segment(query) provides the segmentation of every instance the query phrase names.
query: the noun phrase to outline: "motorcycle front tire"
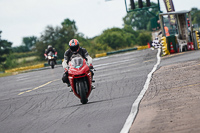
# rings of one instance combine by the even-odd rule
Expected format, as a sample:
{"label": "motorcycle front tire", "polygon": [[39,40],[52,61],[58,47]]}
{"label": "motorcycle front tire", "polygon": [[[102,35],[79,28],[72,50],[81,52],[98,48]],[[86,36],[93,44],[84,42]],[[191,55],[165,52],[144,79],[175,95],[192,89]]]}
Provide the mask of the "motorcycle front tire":
{"label": "motorcycle front tire", "polygon": [[86,104],[88,101],[87,97],[86,96],[86,89],[84,83],[85,82],[78,82],[78,90],[81,100],[80,100],[82,104]]}
{"label": "motorcycle front tire", "polygon": [[51,60],[50,63],[51,68],[54,69],[54,65],[55,65],[54,61]]}

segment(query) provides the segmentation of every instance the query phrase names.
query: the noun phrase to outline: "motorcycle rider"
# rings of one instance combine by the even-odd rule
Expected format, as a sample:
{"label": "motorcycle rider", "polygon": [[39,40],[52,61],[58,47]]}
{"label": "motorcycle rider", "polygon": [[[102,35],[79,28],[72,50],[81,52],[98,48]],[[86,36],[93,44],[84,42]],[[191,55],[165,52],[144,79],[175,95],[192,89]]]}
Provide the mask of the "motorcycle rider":
{"label": "motorcycle rider", "polygon": [[[80,54],[87,62],[90,66],[89,67],[92,74],[92,82],[96,82],[93,80],[94,72],[90,69],[93,69],[92,63],[92,59],[89,55],[86,49],[79,46],[79,43],[77,39],[73,39],[69,41],[69,49],[65,51],[64,56],[64,61],[62,63],[63,68],[65,72],[64,73],[62,79],[63,83],[67,83],[68,87],[70,86],[69,80],[68,77],[68,71],[69,67],[68,64],[71,59],[72,55]],[[95,87],[96,86],[92,85],[92,89],[95,89]]]}
{"label": "motorcycle rider", "polygon": [[[45,53],[44,54],[46,60],[47,58],[47,56],[49,52],[50,52],[54,53],[55,57],[54,55],[55,59],[57,58],[57,53],[56,49],[51,46],[53,45],[48,45],[47,49],[45,49]],[[48,63],[49,65],[49,60]],[[56,61],[55,62],[56,64]]]}

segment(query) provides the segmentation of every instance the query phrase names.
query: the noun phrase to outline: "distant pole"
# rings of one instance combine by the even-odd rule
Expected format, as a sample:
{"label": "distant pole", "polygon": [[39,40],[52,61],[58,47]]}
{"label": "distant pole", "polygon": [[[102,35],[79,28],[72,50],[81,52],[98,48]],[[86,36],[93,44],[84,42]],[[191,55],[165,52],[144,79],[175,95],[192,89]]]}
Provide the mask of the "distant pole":
{"label": "distant pole", "polygon": [[126,0],[124,0],[125,2],[126,12],[128,12],[127,7],[127,5]]}
{"label": "distant pole", "polygon": [[1,40],[1,35],[2,31],[0,31],[0,42]]}
{"label": "distant pole", "polygon": [[159,0],[158,1],[158,8],[160,13],[161,13],[160,8],[160,4]]}

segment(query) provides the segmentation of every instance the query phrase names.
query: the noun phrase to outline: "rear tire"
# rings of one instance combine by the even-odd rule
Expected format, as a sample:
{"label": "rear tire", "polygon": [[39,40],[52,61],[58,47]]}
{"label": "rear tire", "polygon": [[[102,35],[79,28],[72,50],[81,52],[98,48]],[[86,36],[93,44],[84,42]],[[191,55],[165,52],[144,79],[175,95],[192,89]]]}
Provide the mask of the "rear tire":
{"label": "rear tire", "polygon": [[87,97],[86,96],[86,89],[84,83],[85,82],[79,82],[78,85],[79,88],[78,89],[81,100],[80,100],[82,104],[86,104],[88,101]]}

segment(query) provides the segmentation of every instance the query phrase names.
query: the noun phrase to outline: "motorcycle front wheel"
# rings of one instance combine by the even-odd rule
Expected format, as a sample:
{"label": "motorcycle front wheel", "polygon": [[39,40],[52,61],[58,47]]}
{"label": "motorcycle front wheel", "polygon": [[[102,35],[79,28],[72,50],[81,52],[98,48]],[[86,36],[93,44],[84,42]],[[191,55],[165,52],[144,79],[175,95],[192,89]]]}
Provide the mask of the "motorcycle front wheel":
{"label": "motorcycle front wheel", "polygon": [[50,63],[51,68],[54,69],[54,65],[55,65],[53,60],[51,60]]}
{"label": "motorcycle front wheel", "polygon": [[82,104],[86,104],[88,101],[87,97],[86,96],[86,89],[84,83],[85,82],[78,82],[78,90],[81,100],[80,100]]}

